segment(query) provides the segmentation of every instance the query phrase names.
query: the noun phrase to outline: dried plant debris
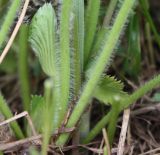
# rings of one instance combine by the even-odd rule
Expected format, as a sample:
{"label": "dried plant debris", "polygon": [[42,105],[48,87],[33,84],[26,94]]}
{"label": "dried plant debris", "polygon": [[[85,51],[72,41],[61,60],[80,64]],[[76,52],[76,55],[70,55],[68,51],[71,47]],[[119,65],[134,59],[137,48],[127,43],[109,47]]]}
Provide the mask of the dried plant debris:
{"label": "dried plant debris", "polygon": [[[0,144],[3,144],[9,142],[13,140],[13,134],[9,125],[8,124],[0,126]],[[0,113],[0,122],[3,122],[5,120],[4,116]]]}

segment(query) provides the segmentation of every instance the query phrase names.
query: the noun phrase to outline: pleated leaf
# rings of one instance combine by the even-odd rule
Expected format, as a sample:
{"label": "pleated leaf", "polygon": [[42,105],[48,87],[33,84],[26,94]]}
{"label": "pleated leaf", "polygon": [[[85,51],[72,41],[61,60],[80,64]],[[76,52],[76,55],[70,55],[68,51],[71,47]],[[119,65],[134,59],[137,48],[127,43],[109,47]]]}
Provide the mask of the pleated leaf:
{"label": "pleated leaf", "polygon": [[35,53],[39,59],[41,65],[44,72],[49,76],[55,76],[56,68],[56,60],[55,62],[56,56],[56,32],[55,34],[56,28],[56,20],[55,13],[53,9],[51,4],[44,4],[44,6],[39,9],[33,18],[30,29],[30,37],[29,39],[31,43],[32,48],[34,49]]}

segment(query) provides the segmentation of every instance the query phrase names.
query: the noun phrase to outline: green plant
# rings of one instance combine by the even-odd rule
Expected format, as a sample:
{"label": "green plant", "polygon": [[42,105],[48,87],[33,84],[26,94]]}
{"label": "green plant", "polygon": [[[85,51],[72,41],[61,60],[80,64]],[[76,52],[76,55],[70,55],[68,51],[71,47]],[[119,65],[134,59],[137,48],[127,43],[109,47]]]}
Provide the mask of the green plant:
{"label": "green plant", "polygon": [[[100,37],[104,44],[99,50],[96,55],[95,59],[93,60],[89,57],[93,55],[90,52],[92,48],[91,47],[95,33],[95,26],[97,22],[90,20],[93,18],[85,18],[85,24],[91,25],[94,27],[91,34],[85,31],[87,42],[85,39],[84,46],[84,51],[75,44],[83,43],[83,24],[81,30],[75,23],[69,30],[69,21],[73,23],[74,19],[69,18],[70,13],[69,8],[69,3],[72,4],[72,1],[67,2],[62,4],[62,13],[60,25],[60,34],[56,34],[53,35],[48,38],[48,31],[52,32],[55,28],[56,25],[52,25],[48,27],[47,32],[43,25],[41,24],[45,22],[42,20],[48,16],[47,12],[52,10],[51,6],[47,4],[40,9],[35,16],[31,25],[30,41],[34,50],[38,56],[43,69],[50,77],[52,72],[55,77],[60,76],[59,78],[60,80],[63,75],[64,79],[64,84],[62,80],[54,82],[54,78],[52,78],[54,83],[58,82],[59,88],[62,92],[62,96],[67,93],[73,82],[76,78],[81,80],[80,68],[84,68],[81,66],[86,66],[86,62],[90,64],[86,71],[81,69],[86,76],[86,81],[80,81],[84,85],[81,89],[79,82],[78,81],[79,92],[82,88],[82,91],[70,117],[66,125],[67,128],[73,127],[78,121],[82,115],[90,100],[93,96],[106,103],[112,104],[112,108],[107,117],[107,121],[105,120],[105,125],[108,121],[109,125],[108,130],[110,142],[112,143],[113,138],[117,119],[120,112],[129,105],[135,101],[155,86],[155,83],[148,83],[152,85],[147,85],[147,84],[143,86],[143,91],[137,95],[132,95],[130,96],[126,93],[122,91],[123,87],[121,83],[116,81],[113,77],[101,77],[106,65],[109,65],[113,54],[113,51],[117,45],[118,40],[132,10],[136,2],[134,1],[125,0],[122,4],[114,23],[111,29],[106,32],[107,37]],[[61,100],[59,97],[58,103],[52,102],[57,105],[54,106],[55,110],[60,107],[63,109],[63,115],[59,117],[58,113],[53,115],[53,120],[61,117],[58,121],[56,128],[60,127],[61,122],[64,118],[64,113],[66,113],[66,105],[69,103],[66,101],[73,101],[73,97],[78,93],[71,94],[71,96],[65,97]],[[68,138],[69,134],[62,134],[55,143],[58,145],[63,145]],[[72,76],[72,63],[78,60],[77,65],[79,71]],[[95,9],[99,10],[98,8],[100,3],[97,0],[97,5],[94,6],[90,0],[89,5],[87,12]],[[72,55],[72,50],[79,51],[76,57],[70,57],[70,51]],[[59,46],[49,51],[48,47],[52,47],[56,45],[60,45]],[[83,10],[84,5],[79,5],[79,10]],[[159,77],[151,81],[157,82],[160,80]],[[53,63],[55,59],[59,60],[59,64]],[[82,35],[77,35],[77,32],[75,36],[75,31],[81,32]],[[105,95],[111,96],[111,98],[104,98]],[[77,21],[77,14],[73,11],[75,13],[75,21]],[[58,37],[58,35],[60,39],[53,39],[54,36]],[[73,29],[74,35],[69,35],[70,30],[72,34]],[[97,130],[101,130],[101,126],[99,126]],[[73,40],[73,44],[70,44],[70,38],[72,42]],[[83,53],[85,59],[82,63],[83,57]],[[47,21],[49,26],[51,21]],[[67,79],[71,79],[71,83],[67,80]],[[58,88],[53,88],[53,92]],[[87,53],[86,53],[85,47],[87,47]],[[66,53],[64,54],[64,49],[66,49]],[[120,89],[114,90],[115,87]],[[71,5],[74,9],[75,5]],[[51,55],[55,55],[53,59]],[[53,72],[57,69],[57,73]],[[50,53],[49,58],[47,53]],[[64,63],[61,61],[65,59]],[[61,69],[64,64],[65,67]],[[96,91],[93,90],[97,87]],[[52,69],[50,70],[47,72],[48,69]],[[85,141],[89,142],[88,140]]]}
{"label": "green plant", "polygon": [[[44,96],[32,96],[30,109],[27,102],[30,102],[29,91],[28,73],[24,71],[27,66],[27,59],[25,59],[27,51],[27,27],[22,26],[19,44],[22,51],[19,55],[19,62],[20,66],[19,69],[22,93],[27,92],[27,94],[22,95],[25,109],[29,111],[35,126],[37,132],[42,133],[43,137],[42,148],[42,153],[43,155],[47,154],[47,147],[52,133],[56,132],[56,129],[78,127],[79,123],[78,122],[81,118],[91,102],[92,98],[94,97],[103,103],[112,106],[109,111],[96,125],[88,134],[83,141],[83,143],[88,143],[107,125],[107,129],[110,145],[112,144],[116,128],[117,119],[120,113],[145,94],[159,84],[160,80],[160,75],[157,76],[130,95],[122,90],[124,86],[122,82],[117,80],[115,77],[103,74],[109,66],[114,56],[114,51],[117,47],[123,31],[130,18],[128,17],[132,17],[130,26],[132,31],[135,23],[136,27],[135,30],[134,28],[135,34],[138,30],[137,18],[134,22],[133,10],[137,0],[125,0],[120,2],[116,0],[111,0],[102,25],[101,26],[98,20],[101,0],[89,0],[86,10],[84,4],[84,0],[66,0],[62,2],[60,22],[57,21],[56,11],[50,3],[45,4],[37,11],[32,20],[29,30],[29,41],[35,53],[38,58],[44,72],[48,77],[44,84]],[[55,142],[59,146],[63,146],[67,141],[70,135],[69,133],[64,133],[59,135]],[[73,108],[70,113],[70,117],[66,119],[66,116],[68,109],[73,106]],[[133,39],[139,46],[138,33],[136,38],[130,38],[132,43]],[[12,117],[11,112],[7,109],[9,113],[5,112],[4,113],[7,117]],[[13,127],[16,134],[19,129],[16,124],[16,126]],[[1,106],[0,108],[3,113],[5,107],[5,106]],[[139,47],[137,47],[136,52],[139,53]],[[88,131],[88,126],[85,132],[85,135]],[[116,16],[114,20],[114,14],[116,11]],[[41,128],[42,124],[44,124],[44,128]],[[23,135],[17,135],[21,138]],[[25,36],[22,41],[23,34]],[[85,116],[89,117],[89,113]],[[131,43],[129,48],[132,48]],[[130,31],[131,35],[134,33]],[[36,153],[34,150],[32,152]]]}

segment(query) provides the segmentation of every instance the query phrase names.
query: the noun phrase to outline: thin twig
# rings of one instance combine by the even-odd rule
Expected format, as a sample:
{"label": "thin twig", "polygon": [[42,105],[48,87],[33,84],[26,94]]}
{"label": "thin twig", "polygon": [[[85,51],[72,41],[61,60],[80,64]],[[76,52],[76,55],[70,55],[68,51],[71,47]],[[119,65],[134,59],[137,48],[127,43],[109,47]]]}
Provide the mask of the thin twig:
{"label": "thin twig", "polygon": [[109,155],[111,155],[111,151],[109,142],[107,132],[105,128],[102,129],[104,140],[106,145],[107,153]]}
{"label": "thin twig", "polygon": [[144,153],[138,154],[141,155],[145,155],[155,153],[156,151],[160,151],[160,147],[146,152]]}
{"label": "thin twig", "polygon": [[143,108],[138,109],[131,112],[131,116],[140,115],[140,114],[144,114],[151,111],[158,110],[160,111],[160,103],[155,103],[157,104],[153,104],[149,106],[147,106]]}
{"label": "thin twig", "polygon": [[[152,104],[149,106],[145,106],[147,107],[140,108],[136,110],[131,111],[131,115],[130,113],[131,117],[143,114],[156,110],[160,111],[160,103],[154,103],[156,104]],[[121,122],[122,121],[122,117],[121,116],[118,120],[118,122]]]}
{"label": "thin twig", "polygon": [[37,133],[34,126],[31,118],[29,114],[28,115],[28,111],[25,117],[27,118],[29,125],[31,128],[33,135],[36,136],[37,134]]}
{"label": "thin twig", "polygon": [[[104,137],[101,142],[99,150],[100,148],[100,151],[103,147],[104,143]],[[100,154],[101,153],[97,154],[100,155]]]}
{"label": "thin twig", "polygon": [[[39,140],[43,137],[42,136],[41,134],[34,136],[24,139],[9,143],[1,144],[0,147],[0,151],[3,151],[11,149],[14,147],[21,146],[28,143],[31,143],[31,145],[35,144],[36,145],[38,144],[39,145],[41,144],[37,143],[37,140]],[[56,135],[60,133],[66,133],[73,132],[75,128],[65,128],[67,129],[63,129],[63,131],[60,131],[56,130],[53,135],[50,136]]]}
{"label": "thin twig", "polygon": [[3,151],[11,149],[11,148],[23,145],[27,143],[34,143],[34,141],[35,141],[42,138],[42,135],[36,135],[38,136],[34,136],[29,138],[24,139],[9,143],[3,144],[0,145],[0,150]]}
{"label": "thin twig", "polygon": [[37,134],[34,126],[32,120],[27,111],[25,111],[21,113],[14,116],[13,117],[6,120],[0,123],[0,126],[2,126],[16,120],[23,117],[27,117],[26,118],[28,122],[32,132],[35,137]]}
{"label": "thin twig", "polygon": [[12,117],[13,118],[10,118],[0,123],[0,126],[2,126],[16,120],[25,116],[29,113],[25,111],[21,113]]}
{"label": "thin twig", "polygon": [[120,136],[118,147],[118,150],[117,155],[123,155],[124,149],[124,147],[126,136],[128,125],[130,114],[130,109],[126,109],[125,111],[124,109],[123,120],[122,127],[121,131]]}
{"label": "thin twig", "polygon": [[29,0],[26,0],[24,4],[23,8],[18,21],[15,27],[9,40],[7,44],[0,57],[0,65],[8,52],[15,38],[22,23],[24,18],[29,4]]}

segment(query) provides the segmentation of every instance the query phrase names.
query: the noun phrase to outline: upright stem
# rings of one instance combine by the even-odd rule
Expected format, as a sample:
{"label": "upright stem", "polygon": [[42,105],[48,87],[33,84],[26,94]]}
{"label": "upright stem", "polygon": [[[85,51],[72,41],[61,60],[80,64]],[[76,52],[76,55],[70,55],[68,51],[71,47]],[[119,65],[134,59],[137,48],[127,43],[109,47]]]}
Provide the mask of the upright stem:
{"label": "upright stem", "polygon": [[119,103],[118,103],[114,105],[113,104],[110,117],[109,121],[109,125],[107,129],[108,136],[110,145],[112,145],[113,140],[115,133],[116,129],[117,119],[119,115],[120,111],[119,110]]}
{"label": "upright stem", "polygon": [[18,65],[19,77],[21,90],[23,105],[25,110],[29,111],[30,105],[30,90],[29,77],[28,60],[28,43],[27,45],[28,41],[28,27],[27,25],[23,25],[20,30],[19,39],[19,46],[18,61]]}
{"label": "upright stem", "polygon": [[61,62],[60,67],[61,67],[60,71],[61,77],[61,104],[63,108],[60,111],[60,118],[59,122],[61,122],[63,119],[65,115],[67,107],[69,97],[70,81],[70,44],[70,38],[69,29],[70,23],[69,25],[70,14],[72,7],[72,0],[64,0],[62,4],[61,22],[60,25],[60,49],[61,53],[60,54],[61,58]]}
{"label": "upright stem", "polygon": [[44,114],[43,112],[44,116],[43,123],[44,123],[43,132],[43,136],[42,151],[42,155],[47,155],[48,145],[50,137],[53,127],[52,122],[53,124],[52,118],[53,120],[53,107],[54,109],[53,97],[54,97],[52,92],[54,91],[53,88],[53,82],[50,78],[49,80],[46,80],[44,85],[45,87],[45,103]]}

